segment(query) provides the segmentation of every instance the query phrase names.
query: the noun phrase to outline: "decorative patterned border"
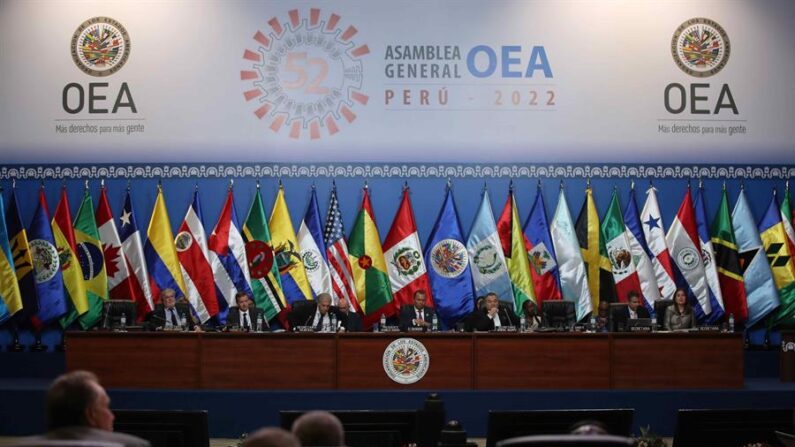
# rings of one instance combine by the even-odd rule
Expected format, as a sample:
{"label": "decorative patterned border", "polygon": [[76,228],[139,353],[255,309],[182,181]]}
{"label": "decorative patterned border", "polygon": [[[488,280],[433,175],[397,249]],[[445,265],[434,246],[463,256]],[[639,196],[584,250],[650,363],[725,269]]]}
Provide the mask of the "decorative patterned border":
{"label": "decorative patterned border", "polygon": [[362,178],[586,178],[677,179],[690,178],[715,179],[788,179],[795,176],[795,165],[678,165],[658,164],[654,165],[610,164],[597,165],[583,164],[422,164],[267,164],[242,163],[232,164],[165,164],[140,164],[118,165],[106,164],[44,165],[8,165],[0,167],[0,180],[110,179],[227,178],[310,178],[329,177]]}

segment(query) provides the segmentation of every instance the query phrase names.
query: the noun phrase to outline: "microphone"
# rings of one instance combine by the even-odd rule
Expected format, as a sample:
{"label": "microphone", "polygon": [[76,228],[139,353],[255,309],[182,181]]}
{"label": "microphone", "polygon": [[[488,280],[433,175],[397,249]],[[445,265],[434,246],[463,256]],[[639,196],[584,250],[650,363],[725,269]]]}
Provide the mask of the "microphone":
{"label": "microphone", "polygon": [[102,327],[104,329],[109,329],[108,324],[110,309],[110,303],[105,301],[104,306],[105,315],[104,317]]}
{"label": "microphone", "polygon": [[513,324],[509,315],[507,311],[504,306],[498,304],[498,308],[505,313],[506,318],[507,322],[511,325],[513,325]]}

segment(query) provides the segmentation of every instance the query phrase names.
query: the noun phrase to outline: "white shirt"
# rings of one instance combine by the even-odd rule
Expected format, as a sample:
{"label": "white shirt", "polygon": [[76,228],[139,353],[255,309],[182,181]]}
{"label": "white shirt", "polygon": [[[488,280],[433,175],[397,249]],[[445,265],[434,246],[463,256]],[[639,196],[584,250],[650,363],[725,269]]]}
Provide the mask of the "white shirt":
{"label": "white shirt", "polygon": [[318,323],[322,320],[321,331],[325,332],[330,330],[330,317],[328,311],[325,315],[321,316],[319,310],[316,310],[314,318],[313,317],[312,328],[317,327]]}
{"label": "white shirt", "polygon": [[[168,322],[173,325],[178,326],[180,325],[180,317],[176,310],[176,308],[169,308],[171,309],[166,309],[166,313],[165,317]],[[174,323],[174,319],[172,319],[172,313],[173,311],[173,315],[176,317],[175,319],[177,323],[175,325]]]}
{"label": "white shirt", "polygon": [[628,308],[629,310],[629,318],[632,319],[637,319],[638,317],[636,310],[631,309],[633,308]]}
{"label": "white shirt", "polygon": [[239,310],[239,317],[240,327],[243,328],[245,327],[244,321],[244,315],[248,321],[248,325],[250,329],[254,329],[254,322],[251,321],[251,316],[249,313],[249,311],[245,311]]}
{"label": "white shirt", "polygon": [[496,313],[490,316],[490,317],[494,323],[494,327],[496,328],[501,326],[499,315],[500,314]]}
{"label": "white shirt", "polygon": [[420,321],[424,321],[424,310],[421,309],[417,309],[415,306],[415,324],[416,324]]}

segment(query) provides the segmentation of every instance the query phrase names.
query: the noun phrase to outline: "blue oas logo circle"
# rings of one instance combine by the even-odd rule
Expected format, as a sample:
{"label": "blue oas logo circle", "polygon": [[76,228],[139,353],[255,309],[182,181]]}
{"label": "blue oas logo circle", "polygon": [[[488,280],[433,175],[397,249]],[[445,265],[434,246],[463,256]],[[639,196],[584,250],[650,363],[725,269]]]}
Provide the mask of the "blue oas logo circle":
{"label": "blue oas logo circle", "polygon": [[116,20],[106,17],[94,17],[83,22],[74,33],[71,42],[71,52],[73,60],[80,70],[92,76],[101,77],[110,75],[121,69],[128,60],[131,48],[129,35],[123,25]]}
{"label": "blue oas logo circle", "polygon": [[307,138],[316,139],[339,132],[342,121],[352,123],[356,118],[355,107],[367,105],[369,97],[363,93],[363,64],[361,58],[369,53],[368,45],[358,43],[358,29],[344,23],[339,15],[322,13],[317,7],[308,11],[290,10],[288,20],[273,17],[267,21],[268,27],[255,33],[252,47],[244,51],[243,58],[248,67],[240,72],[240,79],[248,85],[244,93],[245,100],[255,105],[254,114],[274,132],[285,132],[293,139]]}
{"label": "blue oas logo circle", "polygon": [[675,62],[680,69],[691,76],[700,77],[709,77],[721,71],[728,62],[731,48],[728,36],[722,27],[715,21],[705,18],[694,18],[686,21],[677,28],[671,40],[671,51]]}
{"label": "blue oas logo circle", "polygon": [[460,275],[466,268],[468,264],[468,255],[465,247],[460,241],[453,239],[445,239],[435,244],[430,253],[430,262],[435,272],[439,275],[446,278],[454,278]]}

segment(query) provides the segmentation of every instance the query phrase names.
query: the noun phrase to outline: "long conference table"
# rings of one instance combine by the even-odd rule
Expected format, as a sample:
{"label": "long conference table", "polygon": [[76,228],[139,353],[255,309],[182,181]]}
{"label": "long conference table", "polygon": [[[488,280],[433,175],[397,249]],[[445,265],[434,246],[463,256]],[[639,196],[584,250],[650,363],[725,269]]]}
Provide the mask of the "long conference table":
{"label": "long conference table", "polygon": [[[656,389],[743,388],[744,361],[742,334],[708,333],[408,333],[365,333],[333,334],[297,333],[257,333],[67,332],[66,337],[66,370],[86,369],[95,372],[106,387],[123,388],[218,389],[359,389],[417,389],[440,390],[524,389]],[[382,361],[385,350],[392,341],[402,337],[414,338],[426,347],[429,357],[428,371],[418,382],[406,385],[397,383],[386,375]]]}

